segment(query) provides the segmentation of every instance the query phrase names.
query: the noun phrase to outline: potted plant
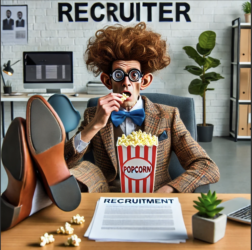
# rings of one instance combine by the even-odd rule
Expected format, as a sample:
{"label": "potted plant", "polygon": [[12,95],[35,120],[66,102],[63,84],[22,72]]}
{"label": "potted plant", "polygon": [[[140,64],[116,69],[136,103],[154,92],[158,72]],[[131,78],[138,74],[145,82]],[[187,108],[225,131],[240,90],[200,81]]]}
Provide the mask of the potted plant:
{"label": "potted plant", "polygon": [[244,13],[245,17],[245,21],[246,23],[250,23],[251,21],[251,4],[248,0],[246,3],[245,1],[242,5],[242,8],[245,14]]}
{"label": "potted plant", "polygon": [[12,92],[11,82],[8,80],[7,81],[3,88],[4,88],[4,93],[7,94],[11,94]]}
{"label": "potted plant", "polygon": [[206,124],[206,91],[214,90],[214,88],[209,88],[208,86],[211,81],[216,81],[220,79],[225,79],[219,74],[214,72],[210,72],[206,73],[206,71],[212,68],[216,68],[220,64],[220,60],[213,58],[209,56],[215,46],[216,37],[216,33],[212,31],[206,31],[201,33],[199,37],[199,42],[196,46],[196,49],[190,46],[183,47],[187,55],[195,61],[199,66],[191,65],[185,67],[185,69],[192,74],[199,76],[199,78],[192,80],[190,84],[188,89],[190,94],[199,95],[202,97],[203,103],[203,119],[202,124],[197,124],[198,141],[203,142],[208,142],[212,141],[213,131],[213,124]]}
{"label": "potted plant", "polygon": [[194,201],[195,205],[194,206],[198,211],[198,213],[193,215],[192,220],[193,237],[210,243],[214,243],[218,241],[224,237],[226,228],[227,216],[223,214],[218,213],[223,210],[223,207],[217,207],[223,200],[217,200],[216,192],[214,190],[213,195],[210,190],[206,195],[201,192],[201,197],[198,197],[199,201]]}

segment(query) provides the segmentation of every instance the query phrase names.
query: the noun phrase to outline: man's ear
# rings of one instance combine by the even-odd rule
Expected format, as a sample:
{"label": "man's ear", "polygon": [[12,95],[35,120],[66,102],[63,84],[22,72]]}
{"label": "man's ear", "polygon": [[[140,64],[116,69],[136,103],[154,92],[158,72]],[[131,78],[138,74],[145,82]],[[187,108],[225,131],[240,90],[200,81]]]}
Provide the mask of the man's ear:
{"label": "man's ear", "polygon": [[101,80],[104,85],[110,90],[112,89],[112,85],[111,80],[109,76],[110,75],[105,74],[107,73],[102,73],[100,77]]}
{"label": "man's ear", "polygon": [[151,83],[153,79],[153,75],[150,73],[148,73],[144,75],[142,79],[140,90],[143,90],[148,87]]}

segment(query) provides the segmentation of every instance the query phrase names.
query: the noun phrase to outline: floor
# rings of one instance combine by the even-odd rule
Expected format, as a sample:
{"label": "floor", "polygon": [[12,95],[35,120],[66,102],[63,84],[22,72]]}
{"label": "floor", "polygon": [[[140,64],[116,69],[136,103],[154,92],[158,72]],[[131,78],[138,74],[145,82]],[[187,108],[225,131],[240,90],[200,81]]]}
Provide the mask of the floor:
{"label": "floor", "polygon": [[215,191],[218,193],[251,193],[251,140],[240,140],[236,142],[233,141],[233,138],[229,137],[214,137],[212,143],[199,143],[206,151],[208,154],[214,161],[220,169],[220,181],[214,184],[211,184],[210,187],[211,191]]}
{"label": "floor", "polygon": [[[208,143],[199,143],[206,151],[209,155],[215,162],[219,168],[221,177],[219,182],[214,184],[210,184],[211,191],[215,191],[218,193],[251,193],[251,142],[250,140],[234,142],[231,137],[214,137],[212,142]],[[7,185],[7,176],[5,171],[1,163],[1,193],[6,189]]]}

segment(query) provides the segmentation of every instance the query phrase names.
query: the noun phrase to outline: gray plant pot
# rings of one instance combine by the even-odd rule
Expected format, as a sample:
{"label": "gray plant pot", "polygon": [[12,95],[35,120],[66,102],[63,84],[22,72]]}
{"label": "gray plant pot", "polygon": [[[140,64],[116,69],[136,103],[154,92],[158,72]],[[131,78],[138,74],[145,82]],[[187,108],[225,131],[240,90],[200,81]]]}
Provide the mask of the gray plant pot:
{"label": "gray plant pot", "polygon": [[12,93],[12,87],[10,86],[5,86],[3,87],[4,91],[5,94],[9,94]]}
{"label": "gray plant pot", "polygon": [[224,237],[226,229],[227,217],[225,214],[220,214],[220,216],[214,219],[201,217],[197,214],[192,215],[192,225],[193,237],[197,239],[211,243],[214,243],[218,241]]}
{"label": "gray plant pot", "polygon": [[198,138],[197,136],[199,142],[211,142],[213,137],[213,135],[214,125],[212,124],[206,124],[206,126],[202,126],[202,124],[197,124],[197,134]]}

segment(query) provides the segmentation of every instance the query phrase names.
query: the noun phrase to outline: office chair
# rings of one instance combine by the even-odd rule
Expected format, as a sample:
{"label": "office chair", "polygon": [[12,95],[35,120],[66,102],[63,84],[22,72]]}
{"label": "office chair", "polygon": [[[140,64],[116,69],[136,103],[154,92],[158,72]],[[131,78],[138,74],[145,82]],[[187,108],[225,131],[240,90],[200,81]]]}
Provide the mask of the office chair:
{"label": "office chair", "polygon": [[68,97],[62,94],[55,94],[50,97],[49,97],[48,101],[50,104],[54,109],[60,118],[64,126],[66,133],[67,140],[69,140],[69,135],[68,133],[73,130],[77,127],[81,118],[80,114],[79,113],[73,106],[71,102]]}
{"label": "office chair", "polygon": [[[194,102],[193,98],[181,97],[167,94],[153,93],[143,93],[142,95],[146,96],[148,99],[154,103],[164,104],[170,106],[177,107],[179,110],[181,118],[187,129],[195,140],[197,139],[197,135],[196,124],[195,113]],[[172,179],[174,179],[180,175],[185,171],[181,165],[175,153],[172,152],[169,169],[169,173]],[[203,185],[195,189],[194,193],[207,193],[210,188],[209,184]],[[97,106],[98,98],[92,98],[87,102],[87,107]],[[92,152],[88,152],[88,153],[84,155],[84,160],[90,161],[94,164],[94,158]]]}

